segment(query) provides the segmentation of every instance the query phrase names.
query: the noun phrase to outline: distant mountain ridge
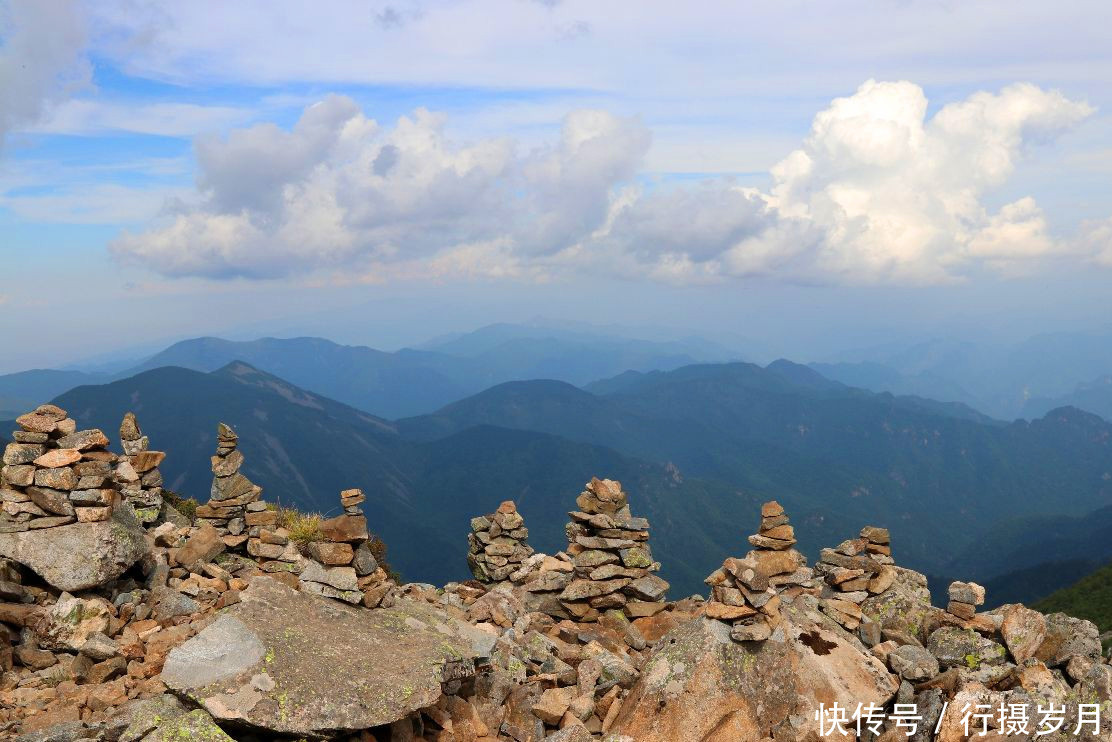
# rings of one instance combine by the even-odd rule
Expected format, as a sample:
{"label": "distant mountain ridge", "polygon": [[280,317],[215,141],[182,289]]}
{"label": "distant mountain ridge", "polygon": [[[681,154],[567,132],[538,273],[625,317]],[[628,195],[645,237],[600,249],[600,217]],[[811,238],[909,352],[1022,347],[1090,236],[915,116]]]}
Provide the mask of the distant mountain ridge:
{"label": "distant mountain ridge", "polygon": [[110,374],[47,370],[0,375],[0,411],[17,412],[82,384],[106,383],[160,367],[175,366],[205,372],[214,371],[234,361],[241,360],[312,391],[386,418],[424,414],[504,381],[538,378],[557,378],[577,385],[630,370],[672,369],[727,352],[702,340],[657,342],[525,326],[495,325],[444,342],[452,352],[403,348],[392,353],[363,346],[342,345],[319,337],[265,338],[249,341],[235,341],[212,337],[195,338],[175,343],[128,370]]}
{"label": "distant mountain ridge", "polygon": [[813,548],[836,525],[850,535],[868,521],[891,527],[897,549],[919,568],[936,573],[949,567],[947,553],[972,548],[990,534],[955,524],[991,524],[1019,517],[1047,517],[1064,511],[1086,513],[1112,503],[1112,426],[1094,415],[1066,407],[1034,422],[1000,423],[962,407],[846,387],[800,365],[780,360],[764,368],[744,363],[688,366],[669,372],[629,373],[588,386],[600,395],[548,380],[500,385],[429,415],[396,421],[402,434],[428,441],[484,423],[548,433],[613,448],[627,454],[675,466],[682,475],[723,481],[741,490],[772,493],[802,516],[796,530],[805,546]]}
{"label": "distant mountain ridge", "polygon": [[913,394],[939,400],[961,402],[993,417],[1007,419],[1040,417],[1051,409],[1069,404],[1108,417],[1107,397],[1090,399],[1074,393],[1092,381],[1112,374],[1112,326],[1093,331],[1041,333],[1015,344],[992,344],[942,339],[848,351],[827,362],[811,364],[815,369],[828,376],[854,386],[899,394]]}

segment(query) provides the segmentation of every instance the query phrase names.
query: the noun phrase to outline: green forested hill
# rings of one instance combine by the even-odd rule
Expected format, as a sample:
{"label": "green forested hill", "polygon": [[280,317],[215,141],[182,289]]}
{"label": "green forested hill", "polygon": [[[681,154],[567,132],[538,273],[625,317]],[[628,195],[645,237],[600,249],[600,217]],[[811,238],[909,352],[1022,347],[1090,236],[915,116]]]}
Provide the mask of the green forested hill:
{"label": "green forested hill", "polygon": [[1059,590],[1033,606],[1044,613],[1061,612],[1093,621],[1103,633],[1112,631],[1112,564],[1108,564],[1081,579],[1071,586]]}
{"label": "green forested hill", "polygon": [[[868,522],[891,528],[897,557],[909,565],[937,574],[968,574],[984,580],[1016,569],[1000,552],[1025,547],[1024,541],[998,545],[995,551],[978,550],[976,560],[952,561],[991,540],[999,525],[1016,520],[1083,515],[1112,504],[1112,426],[1096,416],[1066,407],[1033,422],[1000,423],[920,400],[867,392],[828,381],[806,367],[779,361],[766,368],[744,363],[692,366],[669,372],[625,375],[590,388],[607,392],[599,395],[552,381],[507,383],[446,407],[436,414],[396,422],[402,434],[428,440],[481,423],[545,432],[616,449],[633,456],[676,466],[682,475],[721,481],[747,491],[772,493],[790,507],[806,551],[842,540]],[[1037,561],[1075,557],[1026,548]]]}

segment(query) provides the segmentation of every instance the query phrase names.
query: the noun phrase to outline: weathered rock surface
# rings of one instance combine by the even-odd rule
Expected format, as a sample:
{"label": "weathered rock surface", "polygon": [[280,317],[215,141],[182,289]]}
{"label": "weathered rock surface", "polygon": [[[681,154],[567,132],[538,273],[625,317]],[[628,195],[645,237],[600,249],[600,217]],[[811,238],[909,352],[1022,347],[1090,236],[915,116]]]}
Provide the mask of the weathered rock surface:
{"label": "weathered rock surface", "polygon": [[129,506],[122,504],[115,506],[110,519],[97,522],[81,522],[50,528],[11,533],[0,533],[0,556],[12,559],[28,567],[58,590],[73,592],[98,586],[121,575],[147,552],[148,548],[144,533]]}
{"label": "weathered rock surface", "polygon": [[438,701],[445,671],[474,673],[473,660],[488,651],[491,643],[480,641],[485,635],[430,607],[416,603],[401,603],[390,609],[363,611],[297,592],[272,578],[255,578],[236,604],[200,634],[171,652],[161,675],[168,688],[201,704],[217,721],[234,721],[281,734],[316,735],[334,731],[358,730],[391,723]]}
{"label": "weathered rock surface", "polygon": [[730,626],[704,618],[685,625],[659,643],[622,706],[613,730],[642,742],[688,739],[740,742],[759,742],[769,737],[799,739],[814,725],[814,714],[820,703],[836,702],[854,709],[857,703],[885,704],[898,690],[898,682],[859,642],[818,611],[814,599],[805,595],[791,605],[780,608],[784,620],[767,642],[740,644],[730,639]]}

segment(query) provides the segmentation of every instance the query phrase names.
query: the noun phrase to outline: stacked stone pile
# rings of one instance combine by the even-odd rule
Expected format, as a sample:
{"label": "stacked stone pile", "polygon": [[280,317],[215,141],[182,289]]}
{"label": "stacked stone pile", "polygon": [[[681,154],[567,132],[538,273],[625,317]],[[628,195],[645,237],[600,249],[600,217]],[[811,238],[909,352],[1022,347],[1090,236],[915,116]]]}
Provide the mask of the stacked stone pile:
{"label": "stacked stone pile", "polygon": [[712,587],[711,598],[705,606],[705,616],[731,624],[731,638],[737,641],[762,641],[769,638],[781,621],[780,609],[782,591],[790,597],[814,587],[813,575],[801,553],[794,549],[794,530],[782,506],[773,501],[763,504],[761,524],[757,533],[747,539],[754,548],[743,559],[727,558],[719,569],[706,578],[705,582]]}
{"label": "stacked stone pile", "polygon": [[618,481],[593,478],[576,500],[579,510],[568,513],[572,519],[565,528],[569,541],[567,552],[574,564],[574,577],[558,595],[558,601],[571,617],[583,621],[593,621],[607,609],[617,609],[632,617],[650,615],[663,606],[668,583],[655,574],[661,566],[654,560],[648,543],[650,526],[648,520],[631,516],[627,496]]}
{"label": "stacked stone pile", "polygon": [[302,558],[296,546],[290,540],[288,531],[278,525],[278,511],[260,499],[245,505],[244,521],[247,531],[246,554],[259,560],[260,567],[264,572],[280,574],[294,574],[299,571]]}
{"label": "stacked stone pile", "polygon": [[822,610],[848,630],[853,631],[859,628],[865,619],[861,606],[871,595],[880,595],[891,587],[897,575],[891,556],[890,537],[886,528],[864,527],[859,538],[845,541],[833,549],[823,549],[814,571],[824,579],[826,586],[823,592]]}
{"label": "stacked stone pile", "polygon": [[527,544],[528,530],[513,501],[503,501],[494,513],[471,519],[471,531],[468,535],[469,547],[467,561],[472,574],[480,583],[491,584],[507,580],[514,573],[522,569],[535,551]]}
{"label": "stacked stone pile", "polygon": [[210,492],[210,501],[205,505],[197,508],[197,517],[201,522],[209,524],[218,531],[229,548],[237,549],[248,541],[246,516],[247,506],[260,500],[262,488],[250,481],[241,471],[244,460],[242,452],[238,450],[238,435],[227,425],[221,422],[218,426],[218,448],[210,460],[214,478]]}
{"label": "stacked stone pile", "polygon": [[106,449],[109,441],[101,430],[76,431],[76,422],[57,406],[46,404],[16,419],[20,429],[13,433],[13,442],[6,446],[0,471],[0,497],[3,501],[3,510],[0,514],[0,534],[54,527],[76,522],[95,522],[108,520],[118,497],[113,472],[116,456]]}
{"label": "stacked stone pile", "polygon": [[157,520],[161,512],[163,503],[162,490],[163,481],[159,466],[165,458],[165,452],[149,450],[149,438],[143,434],[133,413],[129,411],[123,418],[120,428],[120,439],[124,454],[118,462],[115,472],[121,495],[132,506],[141,523],[151,523]]}
{"label": "stacked stone pile", "polygon": [[338,517],[320,522],[321,539],[310,542],[306,547],[307,559],[302,560],[299,573],[300,589],[310,593],[372,608],[382,605],[396,584],[379,564],[372,550],[372,541],[367,531],[366,520],[360,505],[366,499],[361,489],[347,489],[339,494],[344,513]]}
{"label": "stacked stone pile", "polygon": [[947,610],[951,614],[965,621],[971,621],[976,615],[978,607],[985,604],[985,588],[975,583],[955,581],[951,583],[948,589],[949,600]]}

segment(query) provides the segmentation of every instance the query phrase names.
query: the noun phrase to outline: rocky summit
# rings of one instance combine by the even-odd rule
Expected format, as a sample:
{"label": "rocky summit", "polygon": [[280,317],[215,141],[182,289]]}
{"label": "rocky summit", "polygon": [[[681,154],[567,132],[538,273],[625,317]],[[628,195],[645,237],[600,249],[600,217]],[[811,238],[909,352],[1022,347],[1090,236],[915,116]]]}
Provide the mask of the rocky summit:
{"label": "rocky summit", "polygon": [[0,738],[26,742],[329,739],[365,742],[533,742],[646,741],[817,742],[825,738],[954,742],[973,740],[1112,740],[1112,670],[1094,624],[1059,613],[1047,615],[1018,604],[985,611],[986,590],[973,582],[953,582],[944,607],[932,606],[925,576],[896,564],[888,530],[873,525],[821,552],[813,566],[797,548],[789,516],[777,502],[765,502],[743,548],[708,576],[709,593],[670,601],[649,543],[650,523],[632,514],[637,500],[615,480],[592,479],[570,503],[567,549],[551,555],[533,551],[522,516],[508,499],[470,522],[466,565],[473,578],[440,586],[403,582],[391,570],[362,507],[376,482],[339,492],[339,514],[330,518],[280,509],[261,498],[231,425],[219,425],[208,501],[194,508],[174,509],[157,472],[164,454],[152,451],[133,414],[124,417],[118,456],[101,431],[79,431],[64,410],[45,404],[18,419],[19,428],[4,453],[0,528]]}

